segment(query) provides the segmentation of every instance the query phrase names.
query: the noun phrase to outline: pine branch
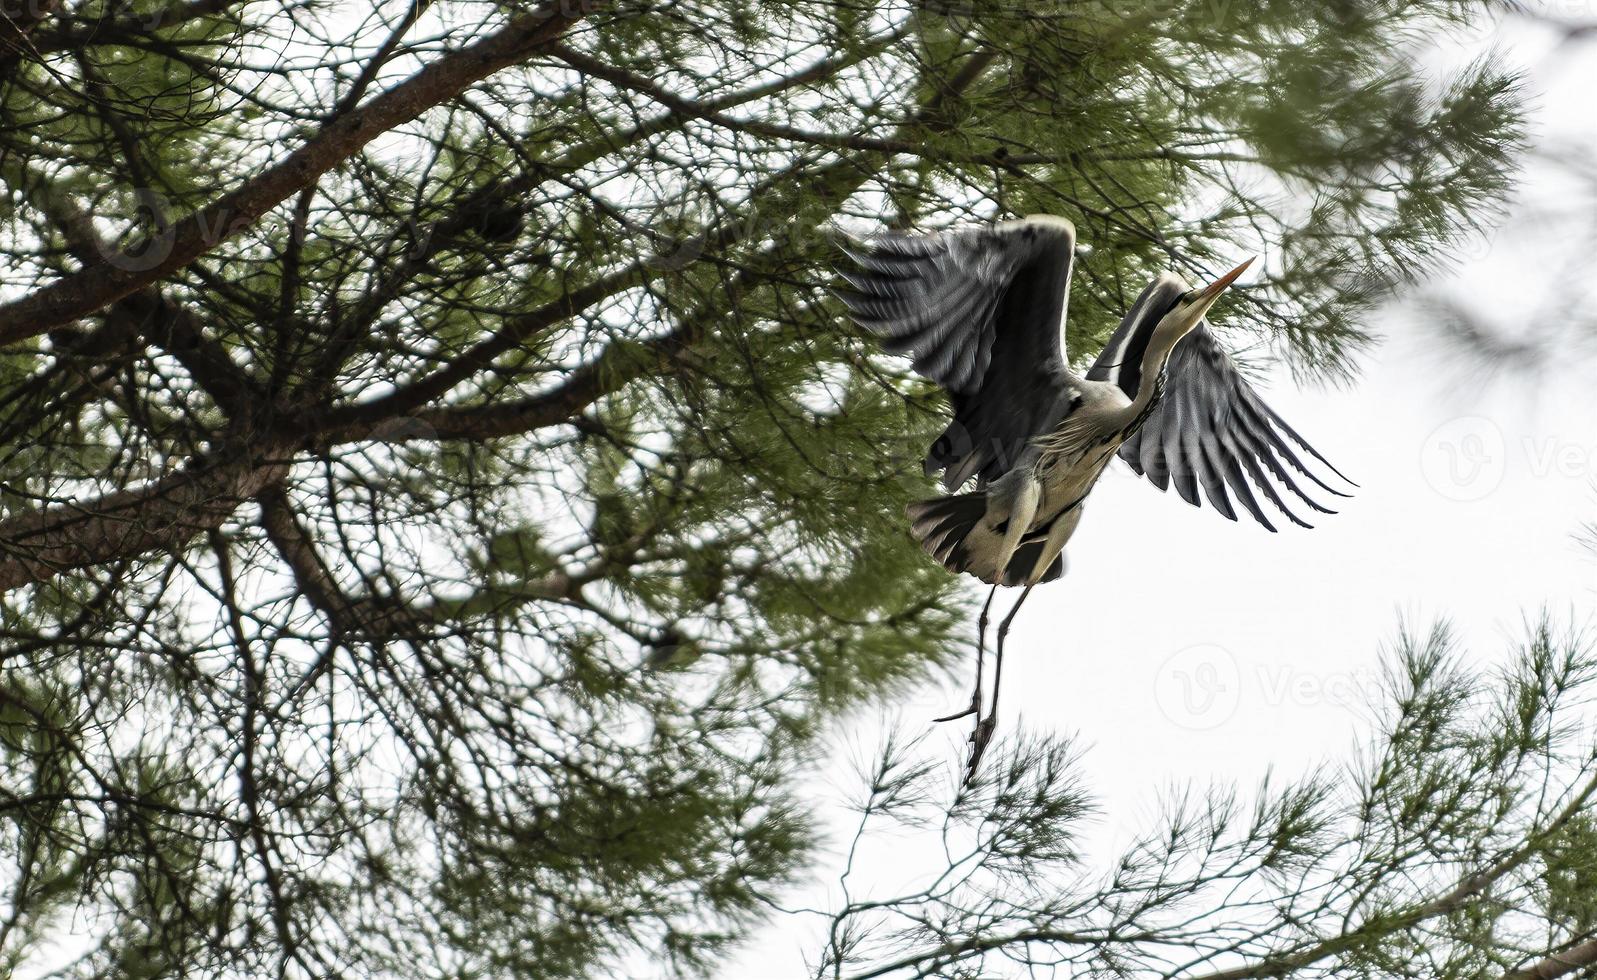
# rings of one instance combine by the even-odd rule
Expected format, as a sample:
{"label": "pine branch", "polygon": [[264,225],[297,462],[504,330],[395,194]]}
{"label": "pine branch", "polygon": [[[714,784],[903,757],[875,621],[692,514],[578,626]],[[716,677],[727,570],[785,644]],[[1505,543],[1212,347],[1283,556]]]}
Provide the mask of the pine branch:
{"label": "pine branch", "polygon": [[1538,854],[1542,845],[1587,810],[1587,805],[1597,793],[1597,775],[1586,782],[1548,823],[1527,836],[1518,846],[1487,868],[1463,878],[1448,892],[1431,900],[1380,917],[1357,928],[1293,952],[1274,955],[1252,964],[1196,976],[1193,980],[1258,980],[1286,976],[1359,946],[1367,940],[1387,935],[1460,910]]}
{"label": "pine branch", "polygon": [[1597,939],[1592,939],[1550,955],[1530,966],[1513,971],[1505,976],[1505,980],[1554,980],[1579,970],[1597,965]]}
{"label": "pine branch", "polygon": [[196,535],[222,526],[238,505],[288,473],[288,446],[262,445],[245,455],[196,460],[182,470],[139,487],[118,491],[90,501],[56,504],[0,522],[0,592],[48,580],[65,572],[182,546]]}
{"label": "pine branch", "polygon": [[[621,292],[649,282],[665,273],[668,265],[652,254],[569,293],[533,312],[514,318],[495,334],[452,359],[448,365],[383,397],[326,412],[321,423],[309,420],[326,444],[362,439],[402,416],[407,416],[487,368],[499,356],[553,326],[588,310]],[[654,370],[670,366],[706,332],[711,316],[687,318],[675,331],[640,346],[616,346],[551,393],[506,406],[440,410],[420,418],[439,432],[480,433],[485,437],[523,432],[569,418],[604,394]],[[835,208],[869,178],[871,162],[856,155],[813,169],[804,162],[766,179],[750,196],[750,208],[783,212],[795,187],[819,196]],[[925,102],[902,128],[927,124],[971,86],[997,57],[994,50],[976,50],[945,83],[932,84]],[[740,212],[703,235],[702,251],[713,255],[759,232],[761,226]],[[724,290],[727,295],[738,295],[737,287]]]}
{"label": "pine branch", "polygon": [[577,8],[565,0],[551,0],[532,12],[513,15],[506,27],[482,40],[444,56],[382,94],[332,119],[313,137],[283,160],[207,207],[175,223],[176,232],[164,258],[151,264],[104,258],[23,297],[0,306],[0,345],[12,344],[87,315],[131,293],[170,276],[250,226],[276,206],[352,156],[377,137],[464,92],[471,85],[540,51],[605,0],[586,0]]}

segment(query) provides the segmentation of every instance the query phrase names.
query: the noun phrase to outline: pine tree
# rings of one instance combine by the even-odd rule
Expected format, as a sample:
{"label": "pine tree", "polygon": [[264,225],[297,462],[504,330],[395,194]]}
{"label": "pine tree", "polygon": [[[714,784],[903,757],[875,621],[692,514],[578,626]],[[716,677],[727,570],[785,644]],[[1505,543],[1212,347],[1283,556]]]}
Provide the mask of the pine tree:
{"label": "pine tree", "polygon": [[1164,267],[1200,274],[1246,249],[1271,248],[1271,276],[1218,311],[1235,347],[1264,342],[1301,372],[1337,378],[1368,340],[1360,317],[1394,285],[1422,276],[1493,214],[1522,139],[1514,80],[1488,63],[1435,77],[1412,59],[1412,39],[1488,13],[1469,2],[895,2],[551,0],[547,3],[67,0],[6,10],[0,53],[0,283],[0,637],[0,837],[5,840],[0,965],[77,976],[592,976],[636,949],[665,950],[662,969],[706,972],[808,865],[816,830],[796,782],[832,719],[930,677],[961,651],[966,597],[902,531],[903,504],[927,491],[917,459],[940,424],[938,398],[847,328],[828,291],[837,233],[1046,212],[1071,217],[1087,244],[1071,304],[1070,349],[1092,351],[1145,280]]}
{"label": "pine tree", "polygon": [[1386,658],[1375,736],[1353,766],[1322,768],[1286,785],[1268,778],[1246,795],[1230,787],[1187,787],[1169,799],[1159,820],[1116,854],[1090,856],[1082,842],[1092,818],[1103,817],[1082,777],[1076,745],[1051,734],[1016,737],[1004,748],[1002,764],[971,788],[950,794],[944,765],[916,749],[915,738],[889,737],[864,781],[851,855],[930,827],[952,859],[901,890],[852,899],[845,879],[836,890],[846,899],[826,916],[814,977],[1152,976],[1220,980],[1278,977],[1546,979],[1589,975],[1597,961],[1597,760],[1590,734],[1597,652],[1580,631],[1559,631],[1545,618],[1535,624],[1501,676],[1485,678],[1470,669],[1447,625],[1404,631]]}

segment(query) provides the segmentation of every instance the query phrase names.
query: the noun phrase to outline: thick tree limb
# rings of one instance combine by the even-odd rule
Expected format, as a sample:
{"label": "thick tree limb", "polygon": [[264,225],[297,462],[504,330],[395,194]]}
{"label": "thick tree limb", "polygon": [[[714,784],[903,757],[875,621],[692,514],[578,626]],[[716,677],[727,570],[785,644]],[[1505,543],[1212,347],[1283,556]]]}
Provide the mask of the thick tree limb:
{"label": "thick tree limb", "polygon": [[301,525],[281,482],[273,482],[262,489],[255,497],[261,509],[261,525],[294,576],[302,595],[327,617],[337,637],[383,637],[404,626],[416,627],[418,621],[401,604],[376,597],[351,597],[344,592],[319,554],[310,536]]}
{"label": "thick tree limb", "polygon": [[179,547],[196,534],[218,528],[240,504],[286,474],[290,466],[287,446],[270,446],[241,459],[209,460],[138,487],[119,491],[88,502],[58,504],[0,522],[0,592],[43,581],[67,571],[132,557],[154,550]]}
{"label": "thick tree limb", "polygon": [[1552,955],[1528,967],[1514,971],[1506,976],[1505,980],[1555,980],[1581,969],[1597,965],[1597,939],[1593,939]]}
{"label": "thick tree limb", "polygon": [[[133,336],[169,351],[230,418],[239,419],[260,409],[266,400],[263,392],[244,368],[235,363],[225,347],[206,332],[191,310],[166,298],[157,287],[152,287],[133,292],[112,304],[103,329],[114,335]],[[45,178],[18,167],[18,171],[4,173],[7,181],[30,189],[30,200],[61,234],[71,254],[86,265],[111,252],[113,247],[101,237],[88,213],[69,196],[57,192]],[[81,358],[90,351],[80,344],[69,352]]]}
{"label": "thick tree limb", "polygon": [[176,272],[250,225],[271,209],[362,149],[371,140],[457,95],[487,76],[519,62],[552,42],[604,0],[584,0],[583,4],[552,0],[529,13],[514,16],[504,28],[427,66],[393,88],[333,120],[305,144],[243,186],[177,223],[170,245],[163,257],[112,255],[0,307],[0,344],[13,343],[86,315]]}

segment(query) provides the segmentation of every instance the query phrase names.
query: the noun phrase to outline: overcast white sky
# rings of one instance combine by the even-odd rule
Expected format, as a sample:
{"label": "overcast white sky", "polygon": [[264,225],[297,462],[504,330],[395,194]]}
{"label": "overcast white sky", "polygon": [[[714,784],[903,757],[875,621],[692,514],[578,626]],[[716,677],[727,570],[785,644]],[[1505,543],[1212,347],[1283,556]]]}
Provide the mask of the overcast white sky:
{"label": "overcast white sky", "polygon": [[[1269,383],[1267,399],[1363,489],[1311,532],[1288,526],[1278,535],[1192,507],[1115,467],[1093,497],[1070,547],[1067,578],[1034,592],[1011,635],[1001,724],[1077,733],[1088,750],[1082,763],[1103,810],[1097,845],[1104,853],[1152,820],[1162,794],[1175,784],[1215,780],[1253,786],[1269,769],[1286,776],[1349,758],[1365,731],[1361,704],[1401,619],[1423,628],[1444,617],[1483,672],[1503,661],[1542,607],[1560,622],[1597,629],[1597,561],[1574,540],[1578,527],[1597,518],[1597,365],[1589,346],[1581,357],[1560,358],[1539,378],[1503,378],[1489,384],[1436,356],[1437,343],[1412,302],[1395,306],[1376,321],[1388,340],[1367,361],[1362,379],[1350,390],[1298,390],[1284,374]],[[1557,299],[1571,246],[1590,257],[1597,206],[1588,189],[1578,198],[1557,168],[1533,161],[1508,223],[1436,290],[1485,308],[1505,327],[1519,329]],[[1513,20],[1482,39],[1525,68],[1535,101],[1538,145],[1578,140],[1597,147],[1597,39],[1560,46],[1557,33]],[[730,980],[804,977],[803,955],[819,949],[809,928],[778,922],[723,974]],[[874,856],[855,880],[857,892],[900,885],[925,871],[925,853],[908,842]],[[903,706],[903,723],[911,731],[964,699],[963,684],[915,698]],[[957,768],[966,728],[950,726],[931,741]],[[832,869],[819,868],[822,883],[793,902],[826,908]],[[882,724],[873,716],[842,741],[872,743]],[[1597,4],[1564,4],[1561,15],[1597,19]]]}

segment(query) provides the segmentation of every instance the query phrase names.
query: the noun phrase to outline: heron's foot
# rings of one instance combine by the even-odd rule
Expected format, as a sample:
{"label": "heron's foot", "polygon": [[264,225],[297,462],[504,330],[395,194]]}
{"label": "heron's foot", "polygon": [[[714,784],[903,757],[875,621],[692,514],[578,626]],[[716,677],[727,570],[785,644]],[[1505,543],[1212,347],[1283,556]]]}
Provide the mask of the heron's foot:
{"label": "heron's foot", "polygon": [[958,712],[939,717],[933,719],[933,723],[942,723],[956,720],[968,716],[976,714],[979,709],[979,694],[973,694],[970,704],[966,707]]}
{"label": "heron's foot", "polygon": [[976,723],[970,736],[971,750],[963,783],[967,788],[974,782],[981,761],[996,728],[996,715],[990,715]]}

